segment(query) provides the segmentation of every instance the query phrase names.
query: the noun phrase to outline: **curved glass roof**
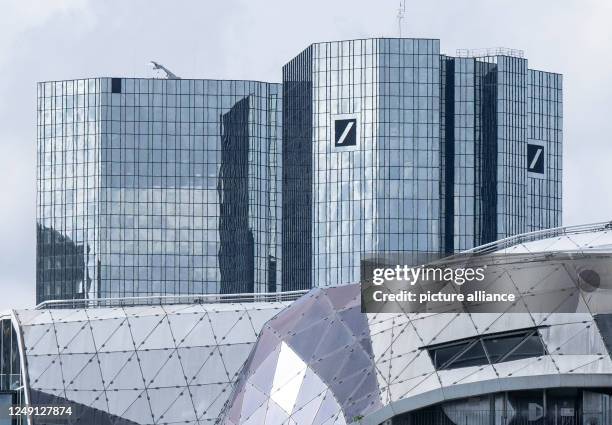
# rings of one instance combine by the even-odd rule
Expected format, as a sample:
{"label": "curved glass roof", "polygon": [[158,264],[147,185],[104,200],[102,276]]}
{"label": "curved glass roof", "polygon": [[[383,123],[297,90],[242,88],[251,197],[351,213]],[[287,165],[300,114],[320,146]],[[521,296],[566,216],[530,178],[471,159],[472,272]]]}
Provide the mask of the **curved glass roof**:
{"label": "curved glass roof", "polygon": [[151,424],[170,423],[214,423],[227,399],[240,370],[265,323],[289,304],[281,302],[234,303],[148,306],[83,309],[20,310],[15,313],[22,336],[27,367],[27,390],[32,404],[42,405],[74,403],[75,418],[78,423]]}

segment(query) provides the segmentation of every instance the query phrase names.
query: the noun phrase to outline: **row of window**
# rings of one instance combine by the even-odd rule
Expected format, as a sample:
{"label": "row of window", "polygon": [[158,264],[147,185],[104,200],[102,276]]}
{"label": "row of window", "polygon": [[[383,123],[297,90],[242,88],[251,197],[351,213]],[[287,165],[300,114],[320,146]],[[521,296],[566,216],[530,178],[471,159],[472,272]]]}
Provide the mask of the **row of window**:
{"label": "row of window", "polygon": [[538,328],[530,328],[530,329],[479,336],[455,342],[424,347],[428,352],[436,369],[443,370],[492,364],[540,356],[547,354],[546,349],[541,339]]}

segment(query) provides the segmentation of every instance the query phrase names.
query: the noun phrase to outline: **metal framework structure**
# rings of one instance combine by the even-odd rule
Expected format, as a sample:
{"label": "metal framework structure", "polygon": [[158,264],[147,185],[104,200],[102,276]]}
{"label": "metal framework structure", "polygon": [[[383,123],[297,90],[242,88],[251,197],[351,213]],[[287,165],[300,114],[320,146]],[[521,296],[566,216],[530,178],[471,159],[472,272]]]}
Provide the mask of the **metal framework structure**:
{"label": "metal framework structure", "polygon": [[514,57],[523,58],[524,56],[524,51],[522,50],[503,47],[491,47],[487,48],[465,49],[456,49],[456,57],[475,57],[498,56],[510,56]]}

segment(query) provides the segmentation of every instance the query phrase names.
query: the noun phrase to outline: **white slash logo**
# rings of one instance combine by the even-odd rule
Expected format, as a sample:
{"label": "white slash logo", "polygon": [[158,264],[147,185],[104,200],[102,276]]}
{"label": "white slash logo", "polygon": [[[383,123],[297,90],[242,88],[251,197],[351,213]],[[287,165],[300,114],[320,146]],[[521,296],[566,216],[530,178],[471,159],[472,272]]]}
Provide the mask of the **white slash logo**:
{"label": "white slash logo", "polygon": [[532,144],[528,144],[527,148],[527,161],[528,171],[533,173],[544,174],[544,147],[539,145]]}
{"label": "white slash logo", "polygon": [[356,146],[356,119],[339,119],[335,121],[335,146],[339,147],[350,146]]}
{"label": "white slash logo", "polygon": [[531,162],[529,167],[530,169],[534,169],[540,157],[543,150],[542,148],[538,149],[537,149],[536,153]]}

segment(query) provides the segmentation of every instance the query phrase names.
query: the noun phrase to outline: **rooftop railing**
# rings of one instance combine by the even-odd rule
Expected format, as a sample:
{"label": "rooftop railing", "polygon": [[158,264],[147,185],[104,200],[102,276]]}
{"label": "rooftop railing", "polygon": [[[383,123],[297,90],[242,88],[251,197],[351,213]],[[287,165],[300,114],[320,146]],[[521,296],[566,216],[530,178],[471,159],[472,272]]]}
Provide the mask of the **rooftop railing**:
{"label": "rooftop railing", "polygon": [[308,292],[307,290],[302,290],[298,291],[293,291],[269,293],[214,294],[192,295],[163,295],[136,297],[99,298],[87,299],[51,300],[42,302],[35,307],[39,310],[48,309],[68,309],[91,308],[106,308],[182,304],[246,303],[267,302],[289,302],[297,299]]}
{"label": "rooftop railing", "polygon": [[456,49],[456,57],[477,57],[500,56],[510,56],[514,57],[523,58],[524,56],[524,52],[523,50],[507,48],[503,47],[494,47],[490,48],[464,49]]}
{"label": "rooftop railing", "polygon": [[513,236],[486,244],[462,252],[460,255],[468,253],[477,254],[487,253],[501,250],[523,243],[531,242],[559,236],[563,236],[599,232],[612,231],[612,221],[604,222],[591,224],[560,227],[536,231]]}

